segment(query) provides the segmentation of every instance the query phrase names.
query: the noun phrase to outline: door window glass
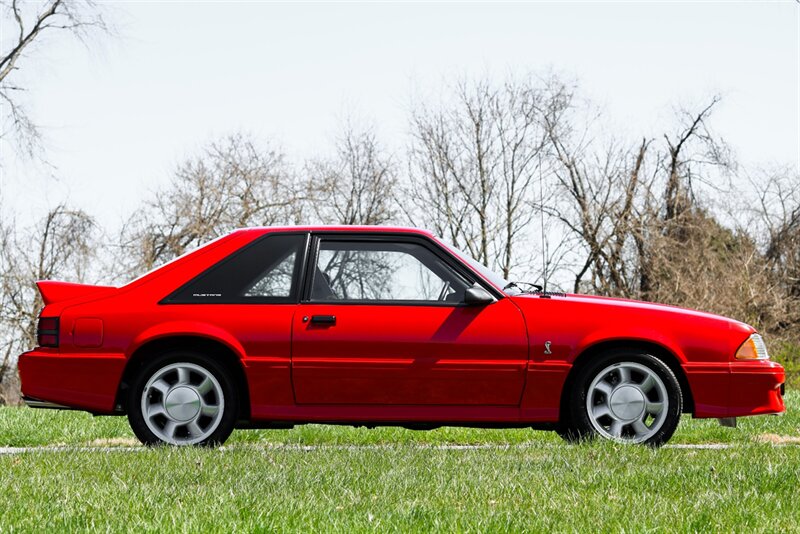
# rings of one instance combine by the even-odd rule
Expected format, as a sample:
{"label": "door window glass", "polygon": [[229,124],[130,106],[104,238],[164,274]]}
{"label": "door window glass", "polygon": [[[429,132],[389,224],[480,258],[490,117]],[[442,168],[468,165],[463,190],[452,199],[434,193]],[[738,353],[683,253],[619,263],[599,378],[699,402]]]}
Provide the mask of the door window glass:
{"label": "door window glass", "polygon": [[412,301],[454,303],[462,302],[465,289],[470,286],[466,280],[454,271],[432,252],[422,245],[404,242],[384,243],[368,241],[353,241],[321,240],[310,296],[312,300],[371,301]]}

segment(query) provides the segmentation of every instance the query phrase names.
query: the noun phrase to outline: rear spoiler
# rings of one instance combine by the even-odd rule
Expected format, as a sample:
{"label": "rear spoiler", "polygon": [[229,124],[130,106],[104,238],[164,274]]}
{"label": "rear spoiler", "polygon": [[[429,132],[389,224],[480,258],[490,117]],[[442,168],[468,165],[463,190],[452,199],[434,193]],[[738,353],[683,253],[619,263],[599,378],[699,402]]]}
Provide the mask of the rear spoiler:
{"label": "rear spoiler", "polygon": [[105,293],[109,293],[118,288],[111,286],[104,286],[53,281],[37,281],[36,283],[45,305],[73,299],[78,297],[91,296],[100,296]]}

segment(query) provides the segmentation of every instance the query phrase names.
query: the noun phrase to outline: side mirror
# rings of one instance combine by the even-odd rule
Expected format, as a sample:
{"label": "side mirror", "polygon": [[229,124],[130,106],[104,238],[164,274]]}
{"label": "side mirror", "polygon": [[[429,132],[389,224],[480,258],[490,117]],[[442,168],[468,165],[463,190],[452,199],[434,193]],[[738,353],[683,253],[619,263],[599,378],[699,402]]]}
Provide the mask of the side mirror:
{"label": "side mirror", "polygon": [[495,301],[494,297],[482,287],[477,284],[465,290],[464,303],[468,305],[486,305]]}

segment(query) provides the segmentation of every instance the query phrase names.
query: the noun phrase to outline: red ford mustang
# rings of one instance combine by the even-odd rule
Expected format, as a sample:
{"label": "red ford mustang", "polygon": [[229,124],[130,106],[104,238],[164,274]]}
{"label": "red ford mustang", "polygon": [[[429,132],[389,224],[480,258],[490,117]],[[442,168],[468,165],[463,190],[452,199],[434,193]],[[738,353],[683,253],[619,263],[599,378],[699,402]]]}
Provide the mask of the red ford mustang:
{"label": "red ford mustang", "polygon": [[38,347],[19,356],[23,395],[30,406],[81,409],[97,414],[127,414],[133,431],[144,444],[220,444],[238,427],[284,428],[303,423],[401,426],[422,430],[443,425],[551,428],[569,440],[598,436],[619,441],[660,445],[671,437],[682,413],[719,419],[783,412],[784,368],[770,361],[762,340],[752,327],[735,320],[674,307],[618,299],[524,291],[428,233],[417,229],[377,227],[293,227],[240,229],[118,288],[45,281],[38,283],[45,305],[38,322]]}

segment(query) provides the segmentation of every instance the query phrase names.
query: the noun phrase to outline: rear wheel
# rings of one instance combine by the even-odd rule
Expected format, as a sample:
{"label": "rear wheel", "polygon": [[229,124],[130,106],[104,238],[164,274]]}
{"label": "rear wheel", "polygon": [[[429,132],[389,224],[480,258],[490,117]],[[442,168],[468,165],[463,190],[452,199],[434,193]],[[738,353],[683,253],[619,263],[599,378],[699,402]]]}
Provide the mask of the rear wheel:
{"label": "rear wheel", "polygon": [[566,418],[559,426],[558,433],[570,442],[597,437],[627,443],[637,443],[658,446],[668,441],[677,427],[682,410],[682,396],[679,383],[671,369],[659,359],[647,353],[629,350],[613,350],[605,353],[594,361],[578,371],[569,397]]}
{"label": "rear wheel", "polygon": [[144,367],[135,380],[128,399],[128,416],[131,427],[138,438],[146,445],[166,444],[177,445],[218,445],[225,441],[234,428],[238,411],[238,402],[233,383],[225,368],[209,357],[199,353],[176,351],[162,356]]}

